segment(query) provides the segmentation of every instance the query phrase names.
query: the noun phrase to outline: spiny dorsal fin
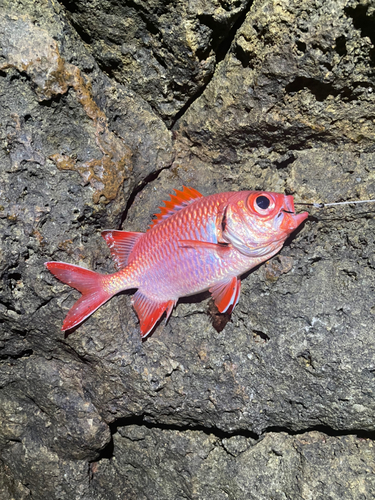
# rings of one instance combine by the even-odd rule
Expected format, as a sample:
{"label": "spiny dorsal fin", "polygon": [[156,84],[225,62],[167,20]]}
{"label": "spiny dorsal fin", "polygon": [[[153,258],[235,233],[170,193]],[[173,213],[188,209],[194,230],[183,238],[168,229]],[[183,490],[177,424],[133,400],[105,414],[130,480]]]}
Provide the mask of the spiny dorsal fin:
{"label": "spiny dorsal fin", "polygon": [[144,233],[138,232],[131,232],[116,230],[104,230],[101,234],[105,240],[109,248],[117,269],[121,269],[125,267],[128,263],[128,259],[131,252],[135,244],[138,240]]}
{"label": "spiny dorsal fin", "polygon": [[183,186],[182,191],[174,190],[176,194],[174,195],[170,195],[170,201],[164,201],[165,206],[158,207],[162,211],[154,215],[155,217],[151,223],[150,228],[162,221],[166,219],[188,205],[193,201],[204,196],[193,188]]}

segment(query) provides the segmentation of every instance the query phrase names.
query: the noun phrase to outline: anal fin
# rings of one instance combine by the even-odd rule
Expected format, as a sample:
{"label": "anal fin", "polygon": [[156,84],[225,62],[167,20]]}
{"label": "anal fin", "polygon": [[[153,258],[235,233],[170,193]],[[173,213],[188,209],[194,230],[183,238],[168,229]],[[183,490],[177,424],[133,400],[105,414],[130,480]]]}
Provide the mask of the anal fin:
{"label": "anal fin", "polygon": [[227,280],[214,285],[209,290],[211,294],[220,313],[231,313],[238,302],[240,294],[241,286],[241,281],[235,276],[227,279]]}
{"label": "anal fin", "polygon": [[144,338],[150,333],[164,313],[166,311],[166,319],[167,321],[177,300],[171,300],[163,302],[154,302],[139,291],[137,291],[133,297],[132,302],[139,319],[140,323],[141,336]]}

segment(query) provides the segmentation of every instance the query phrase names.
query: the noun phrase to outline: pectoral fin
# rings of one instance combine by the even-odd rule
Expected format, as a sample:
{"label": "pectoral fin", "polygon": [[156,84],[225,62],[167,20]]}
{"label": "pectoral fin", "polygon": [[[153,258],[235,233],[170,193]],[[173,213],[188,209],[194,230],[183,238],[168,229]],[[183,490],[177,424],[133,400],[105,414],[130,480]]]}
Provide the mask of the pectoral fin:
{"label": "pectoral fin", "polygon": [[206,250],[215,251],[221,253],[225,253],[232,247],[226,243],[214,243],[197,240],[179,240],[178,242],[179,246],[189,248],[193,248],[199,250]]}
{"label": "pectoral fin", "polygon": [[230,314],[233,310],[237,303],[239,299],[241,286],[241,281],[235,276],[215,285],[209,289],[210,292],[220,313],[226,312]]}

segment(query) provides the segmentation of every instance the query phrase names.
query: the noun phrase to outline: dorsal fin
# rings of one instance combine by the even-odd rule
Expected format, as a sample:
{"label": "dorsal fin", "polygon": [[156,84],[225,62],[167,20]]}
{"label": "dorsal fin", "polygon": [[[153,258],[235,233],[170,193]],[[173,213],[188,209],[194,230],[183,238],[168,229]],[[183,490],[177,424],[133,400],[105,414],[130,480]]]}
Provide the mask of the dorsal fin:
{"label": "dorsal fin", "polygon": [[101,234],[105,240],[109,248],[117,269],[121,269],[125,267],[128,263],[128,259],[131,252],[135,244],[138,240],[144,233],[138,232],[131,232],[116,230],[104,230]]}
{"label": "dorsal fin", "polygon": [[193,201],[204,196],[193,188],[183,186],[182,191],[174,190],[176,194],[174,195],[170,195],[170,201],[164,201],[165,206],[159,207],[160,213],[155,214],[152,222],[150,228],[162,221],[166,219],[188,205]]}

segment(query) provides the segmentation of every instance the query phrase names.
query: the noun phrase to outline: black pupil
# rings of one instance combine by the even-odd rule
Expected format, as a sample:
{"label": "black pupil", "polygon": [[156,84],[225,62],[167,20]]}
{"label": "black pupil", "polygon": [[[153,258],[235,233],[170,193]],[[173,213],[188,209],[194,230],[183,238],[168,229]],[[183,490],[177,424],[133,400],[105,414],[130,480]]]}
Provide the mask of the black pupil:
{"label": "black pupil", "polygon": [[256,199],[256,203],[258,207],[262,209],[266,209],[269,208],[270,204],[270,200],[265,196],[258,196]]}

